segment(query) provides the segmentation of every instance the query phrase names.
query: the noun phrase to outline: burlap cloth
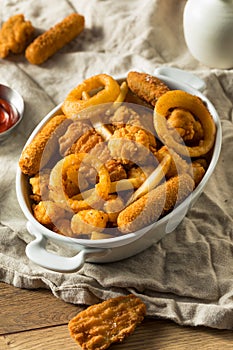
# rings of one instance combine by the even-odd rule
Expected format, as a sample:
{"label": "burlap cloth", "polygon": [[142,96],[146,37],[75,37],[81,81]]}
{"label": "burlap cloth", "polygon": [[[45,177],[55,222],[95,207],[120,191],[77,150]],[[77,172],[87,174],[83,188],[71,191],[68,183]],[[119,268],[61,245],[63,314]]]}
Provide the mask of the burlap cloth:
{"label": "burlap cloth", "polygon": [[[121,294],[132,292],[141,297],[147,305],[147,314],[171,319],[182,325],[203,325],[223,329],[233,329],[233,198],[232,194],[233,134],[232,115],[233,87],[233,71],[211,69],[197,62],[189,53],[184,41],[182,23],[182,17],[185,1],[164,0],[126,0],[52,1],[43,0],[30,2],[26,0],[7,0],[1,2],[1,21],[5,20],[11,15],[22,12],[38,29],[47,29],[73,11],[81,12],[86,18],[86,29],[79,37],[41,66],[30,65],[22,55],[0,61],[0,82],[10,85],[22,94],[26,107],[23,120],[13,137],[0,144],[0,163],[1,171],[0,194],[0,280],[24,288],[50,288],[54,295],[68,302],[89,304]],[[207,87],[204,93],[214,104],[220,116],[223,130],[223,147],[217,167],[201,197],[177,229],[152,247],[134,257],[116,263],[106,264],[94,264],[86,263],[80,272],[67,274],[56,273],[39,267],[29,261],[25,254],[26,243],[32,239],[25,229],[26,221],[17,202],[15,188],[15,177],[16,165],[22,148],[29,135],[36,125],[52,108],[63,100],[69,90],[84,78],[103,72],[116,76],[121,75],[132,69],[153,73],[154,69],[162,64],[185,69],[194,72],[205,80]]]}

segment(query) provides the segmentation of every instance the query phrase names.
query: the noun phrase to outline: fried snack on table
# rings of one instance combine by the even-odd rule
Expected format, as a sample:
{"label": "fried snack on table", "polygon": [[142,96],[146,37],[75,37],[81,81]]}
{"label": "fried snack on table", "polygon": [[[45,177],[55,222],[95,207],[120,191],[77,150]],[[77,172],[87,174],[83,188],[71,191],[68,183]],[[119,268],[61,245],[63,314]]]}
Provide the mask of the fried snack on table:
{"label": "fried snack on table", "polygon": [[50,57],[80,34],[84,28],[84,17],[77,13],[73,13],[68,16],[44,33],[39,36],[28,46],[26,50],[25,55],[28,61],[32,64],[38,65],[43,63]]}
{"label": "fried snack on table", "polygon": [[120,231],[125,234],[136,231],[155,222],[161,215],[166,213],[173,209],[174,206],[180,203],[193,191],[194,187],[194,182],[192,178],[187,174],[182,174],[182,175],[171,178],[164,183],[157,187],[153,190],[143,196],[136,201],[125,208],[119,215],[117,221],[118,226]]}
{"label": "fried snack on table", "polygon": [[[86,119],[86,114],[78,114],[83,110],[89,107],[95,106],[110,102],[114,102],[120,94],[120,87],[117,81],[110,76],[106,74],[100,74],[89,78],[85,80],[70,92],[65,99],[62,106],[62,110],[65,115],[70,118],[78,119]],[[89,96],[89,92],[105,87],[92,96]],[[83,100],[83,94],[85,91],[85,97]],[[88,94],[89,98],[86,98]]]}
{"label": "fried snack on table", "polygon": [[[192,157],[198,157],[207,153],[213,147],[215,139],[216,127],[211,115],[209,111],[201,99],[198,97],[181,90],[172,90],[161,96],[157,102],[154,111],[154,126],[157,133],[162,142],[174,150],[179,154]],[[184,144],[182,137],[177,142],[178,133],[175,129],[171,130],[169,129],[167,119],[169,116],[169,110],[177,108],[184,109],[191,113],[201,124],[203,131],[203,138],[200,139],[197,145],[196,144],[192,145]],[[198,132],[200,135],[199,126],[198,128]]]}
{"label": "fried snack on table", "polygon": [[34,34],[34,28],[30,21],[25,21],[23,14],[18,14],[9,18],[3,25],[0,31],[0,58],[6,58],[11,52],[15,54],[19,54],[23,52],[27,45],[32,39]]}
{"label": "fried snack on table", "polygon": [[80,211],[72,217],[71,222],[71,229],[75,236],[86,234],[90,234],[94,231],[101,232],[105,228],[108,221],[108,214],[100,210],[90,209],[86,210],[84,210]]}
{"label": "fried snack on table", "polygon": [[83,350],[91,350],[95,349],[102,350],[107,349],[112,343],[121,342],[135,330],[136,326],[142,322],[146,314],[146,306],[141,300],[132,294],[112,298],[101,303],[93,305],[82,311],[69,322],[68,326],[71,336]]}
{"label": "fried snack on table", "polygon": [[[19,165],[23,173],[31,176],[37,174],[41,168],[43,168],[51,159],[52,155],[56,153],[58,146],[58,140],[60,136],[64,133],[64,129],[72,122],[63,115],[56,115],[48,121],[38,133],[35,137],[23,150],[21,156],[19,160]],[[46,153],[44,151],[46,146]]]}
{"label": "fried snack on table", "polygon": [[159,97],[168,91],[169,91],[169,88],[159,79],[155,77],[145,73],[141,73],[132,71],[128,73],[127,78],[127,82],[130,89],[133,92],[137,95],[142,99],[153,106],[155,106],[156,103]]}

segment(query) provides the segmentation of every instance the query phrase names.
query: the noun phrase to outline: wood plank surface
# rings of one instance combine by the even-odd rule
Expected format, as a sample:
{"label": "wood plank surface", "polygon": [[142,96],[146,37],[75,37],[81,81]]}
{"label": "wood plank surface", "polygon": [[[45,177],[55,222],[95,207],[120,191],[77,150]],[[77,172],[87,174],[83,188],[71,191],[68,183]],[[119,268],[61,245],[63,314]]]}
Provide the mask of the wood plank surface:
{"label": "wood plank surface", "polygon": [[[71,350],[80,349],[69,335],[67,323],[81,308],[71,304],[66,303],[56,298],[47,290],[29,290],[19,289],[0,282],[0,350]],[[170,321],[150,318],[146,318],[141,325],[137,327],[136,331],[121,344],[115,344],[110,347],[111,350],[157,350],[228,350],[233,349],[233,331],[211,329],[203,327],[182,327]]]}

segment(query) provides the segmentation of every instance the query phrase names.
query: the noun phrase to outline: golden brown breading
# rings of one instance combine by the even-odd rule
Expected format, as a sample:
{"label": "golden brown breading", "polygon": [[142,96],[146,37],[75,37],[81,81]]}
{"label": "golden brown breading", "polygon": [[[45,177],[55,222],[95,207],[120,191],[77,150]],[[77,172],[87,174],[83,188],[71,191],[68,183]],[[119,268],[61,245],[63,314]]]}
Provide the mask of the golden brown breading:
{"label": "golden brown breading", "polygon": [[190,141],[198,143],[202,138],[203,140],[204,132],[201,123],[197,120],[195,118],[193,114],[187,110],[180,108],[176,108],[171,111],[171,112],[167,119],[167,121],[168,129],[175,130],[174,134],[174,138],[176,138],[176,133],[179,135],[177,141],[180,142],[180,136],[186,143],[186,141],[190,142]]}
{"label": "golden brown breading", "polygon": [[32,176],[29,180],[29,182],[32,188],[32,192],[33,194],[29,197],[32,199],[36,202],[38,202],[42,200],[48,200],[49,198],[49,191],[48,184],[49,186],[50,169],[43,169],[43,171],[41,171],[33,177]]}
{"label": "golden brown breading", "polygon": [[79,34],[83,31],[84,27],[84,18],[81,14],[73,13],[66,17],[59,23],[38,37],[28,46],[26,50],[25,55],[27,59],[30,63],[39,65],[46,61],[50,57],[56,53],[56,52],[75,38]]}
{"label": "golden brown breading", "polygon": [[95,349],[102,350],[107,349],[112,343],[121,342],[135,330],[136,326],[142,322],[146,313],[146,306],[141,300],[132,294],[131,295],[115,297],[98,304],[93,305],[82,311],[69,322],[68,326],[70,334],[81,347],[84,350],[91,350]]}
{"label": "golden brown breading", "polygon": [[165,146],[163,146],[163,147],[159,149],[160,150],[154,154],[160,163],[167,153],[171,156],[171,161],[170,166],[167,173],[166,172],[166,177],[167,179],[175,176],[180,175],[183,173],[189,173],[191,177],[192,175],[192,168],[190,163],[189,163],[173,150]]}
{"label": "golden brown breading", "polygon": [[205,159],[199,159],[197,160],[192,162],[193,177],[195,182],[196,187],[200,182],[205,174],[207,166],[207,163]]}
{"label": "golden brown breading", "polygon": [[77,121],[71,123],[64,134],[59,139],[60,155],[65,156],[72,153],[71,148],[74,147],[75,142],[85,133],[89,130],[91,129],[90,125],[81,121]]}
{"label": "golden brown breading", "polygon": [[119,215],[117,221],[118,226],[121,232],[128,233],[136,231],[140,229],[157,221],[161,214],[165,214],[171,210],[172,210],[174,206],[182,202],[192,191],[194,187],[194,182],[192,178],[187,174],[182,174],[182,175],[171,178],[167,181],[153,190],[146,194],[130,205],[123,210]]}
{"label": "golden brown breading", "polygon": [[62,208],[57,204],[52,201],[42,201],[33,207],[33,212],[35,217],[41,224],[46,226],[51,225],[56,223],[56,221],[63,217],[65,217],[65,210]]}
{"label": "golden brown breading", "polygon": [[122,179],[126,179],[127,178],[127,174],[123,166],[120,161],[113,159],[111,159],[105,163],[105,165],[110,175],[111,182],[118,181]]}
{"label": "golden brown breading", "polygon": [[131,125],[127,125],[124,127],[116,130],[112,136],[109,140],[108,145],[112,157],[119,160],[124,164],[128,164],[131,162],[138,164],[139,163],[144,163],[147,159],[149,154],[150,142],[150,137],[149,133],[142,129],[136,126]]}
{"label": "golden brown breading", "polygon": [[123,201],[121,197],[120,197],[115,194],[111,194],[110,193],[109,198],[104,204],[104,210],[108,215],[108,220],[111,222],[116,224],[118,215],[119,215],[120,211],[124,209],[125,206]]}
{"label": "golden brown breading", "polygon": [[168,91],[169,91],[169,88],[159,79],[155,77],[145,73],[133,72],[129,72],[127,76],[127,82],[130,89],[133,92],[148,103],[149,103],[153,106],[155,106],[157,99],[162,95]]}
{"label": "golden brown breading", "polygon": [[73,145],[71,148],[70,152],[73,153],[88,153],[99,143],[103,142],[103,139],[99,134],[98,135],[94,129],[90,129],[84,133]]}
{"label": "golden brown breading", "polygon": [[[49,161],[54,153],[58,150],[58,139],[64,132],[64,128],[66,128],[68,124],[72,122],[63,115],[55,116],[47,122],[35,137],[30,144],[27,145],[23,151],[19,161],[19,165],[23,173],[31,176],[37,174],[41,168],[45,166]],[[46,146],[46,153],[44,151]],[[47,142],[50,140],[50,143]]]}
{"label": "golden brown breading", "polygon": [[25,21],[23,14],[18,14],[9,18],[3,25],[0,31],[0,57],[3,58],[7,57],[11,53],[18,54],[23,52],[27,44],[32,40],[34,33],[34,29],[30,21]]}
{"label": "golden brown breading", "polygon": [[93,209],[88,209],[86,210],[82,210],[80,211],[72,217],[71,224],[71,228],[74,234],[75,235],[90,234],[95,231],[100,232],[98,231],[103,231],[103,230],[106,226],[108,219],[108,215],[102,211]]}

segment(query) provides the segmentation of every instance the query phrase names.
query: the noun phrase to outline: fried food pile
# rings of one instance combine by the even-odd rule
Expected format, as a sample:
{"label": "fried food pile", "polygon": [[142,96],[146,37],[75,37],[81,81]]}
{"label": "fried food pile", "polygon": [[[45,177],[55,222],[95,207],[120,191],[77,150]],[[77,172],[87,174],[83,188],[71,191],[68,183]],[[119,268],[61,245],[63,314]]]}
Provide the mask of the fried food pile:
{"label": "fried food pile", "polygon": [[160,80],[144,73],[130,72],[125,80],[119,82],[107,74],[102,74],[86,79],[69,93],[57,114],[50,119],[24,149],[19,161],[20,169],[27,176],[31,189],[32,210],[35,217],[40,223],[56,233],[73,238],[98,239],[110,238],[134,232],[155,222],[170,212],[188,197],[200,182],[208,168],[215,139],[215,124],[205,104],[197,97],[180,90],[171,90]]}
{"label": "fried food pile", "polygon": [[12,16],[5,22],[0,30],[0,58],[6,58],[10,53],[19,54],[25,52],[26,59],[32,64],[38,65],[44,63],[47,59],[55,54],[59,50],[79,35],[83,30],[85,21],[83,16],[77,13],[72,13],[66,17],[60,22],[37,37],[33,40],[35,32],[33,25],[30,21],[25,21],[23,13]]}
{"label": "fried food pile", "polygon": [[103,350],[108,348],[112,343],[121,342],[135,330],[136,326],[142,322],[146,313],[146,306],[141,300],[132,294],[131,295],[115,297],[98,304],[93,305],[82,311],[69,322],[68,326],[71,336],[82,348],[87,350],[96,349]]}

